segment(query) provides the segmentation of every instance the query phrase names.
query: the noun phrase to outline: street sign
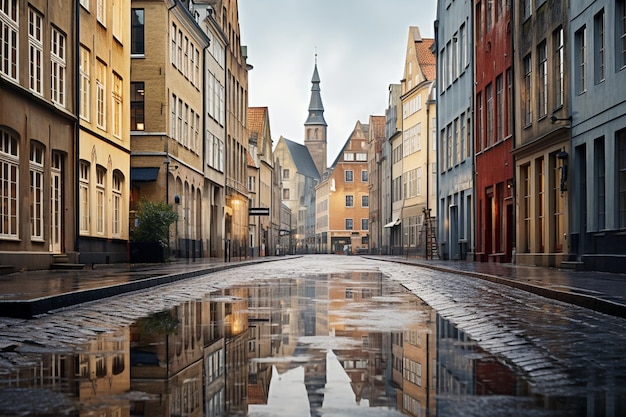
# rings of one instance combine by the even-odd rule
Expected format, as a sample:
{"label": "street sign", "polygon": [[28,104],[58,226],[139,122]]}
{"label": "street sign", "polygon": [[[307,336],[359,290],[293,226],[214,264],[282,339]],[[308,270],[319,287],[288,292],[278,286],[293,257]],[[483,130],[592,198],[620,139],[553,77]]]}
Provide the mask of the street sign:
{"label": "street sign", "polygon": [[265,208],[257,207],[259,208],[252,207],[248,209],[249,213],[249,216],[268,216],[269,214],[269,208]]}

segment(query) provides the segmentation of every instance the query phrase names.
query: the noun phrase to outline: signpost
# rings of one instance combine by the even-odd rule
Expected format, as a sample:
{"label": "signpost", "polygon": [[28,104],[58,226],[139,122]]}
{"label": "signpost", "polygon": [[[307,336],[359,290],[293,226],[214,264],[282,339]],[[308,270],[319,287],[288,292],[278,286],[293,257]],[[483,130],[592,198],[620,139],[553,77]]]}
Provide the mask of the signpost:
{"label": "signpost", "polygon": [[255,207],[251,207],[247,210],[249,211],[249,216],[269,216],[269,208]]}

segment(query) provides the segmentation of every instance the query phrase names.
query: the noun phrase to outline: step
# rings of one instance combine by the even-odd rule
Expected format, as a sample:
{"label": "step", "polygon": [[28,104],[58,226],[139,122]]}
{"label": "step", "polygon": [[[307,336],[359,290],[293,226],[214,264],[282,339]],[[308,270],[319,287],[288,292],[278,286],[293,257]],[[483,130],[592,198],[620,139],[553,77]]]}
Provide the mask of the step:
{"label": "step", "polygon": [[580,271],[584,270],[584,262],[580,261],[562,261],[560,265],[560,269],[573,270]]}
{"label": "step", "polygon": [[75,264],[67,262],[62,262],[58,263],[54,263],[50,265],[50,269],[55,270],[81,270],[85,269],[85,264]]}

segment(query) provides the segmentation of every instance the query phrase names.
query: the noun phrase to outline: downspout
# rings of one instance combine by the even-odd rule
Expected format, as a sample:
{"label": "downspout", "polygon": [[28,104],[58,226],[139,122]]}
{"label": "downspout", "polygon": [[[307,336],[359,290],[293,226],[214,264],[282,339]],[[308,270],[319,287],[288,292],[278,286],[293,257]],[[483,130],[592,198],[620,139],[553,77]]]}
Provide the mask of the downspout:
{"label": "downspout", "polygon": [[75,129],[74,146],[74,198],[74,208],[75,212],[74,221],[75,234],[74,245],[74,250],[78,257],[79,253],[80,223],[80,183],[79,179],[80,167],[80,112],[80,60],[79,56],[80,52],[80,3],[75,1],[73,10],[75,14],[75,48],[74,55],[75,59],[74,70],[75,81],[74,96]]}
{"label": "downspout", "polygon": [[[512,219],[513,225],[517,225],[517,199],[516,176],[516,156],[514,152],[512,156],[513,161],[512,166],[512,200],[513,208]],[[515,31],[516,27],[514,18],[515,16],[513,3],[511,3],[510,13],[512,26],[511,47],[511,76],[513,81],[515,80],[515,65],[513,64],[516,56],[515,49]],[[515,149],[516,141],[516,112],[512,109],[508,109],[511,119],[511,124],[513,128],[511,133],[513,142],[512,146],[512,150]],[[517,226],[512,229],[512,238],[513,242],[511,255],[513,264],[516,264],[517,229]],[[515,88],[516,83],[512,82],[512,100],[511,98],[512,107],[515,108],[513,104],[514,102],[516,87]]]}

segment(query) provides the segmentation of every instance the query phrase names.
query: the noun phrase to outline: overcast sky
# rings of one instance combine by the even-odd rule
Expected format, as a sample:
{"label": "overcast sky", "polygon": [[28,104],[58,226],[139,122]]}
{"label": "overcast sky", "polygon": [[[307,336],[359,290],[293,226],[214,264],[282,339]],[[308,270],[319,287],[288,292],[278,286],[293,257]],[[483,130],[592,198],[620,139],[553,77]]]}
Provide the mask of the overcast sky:
{"label": "overcast sky", "polygon": [[402,80],[409,26],[419,26],[422,37],[432,38],[437,0],[239,0],[239,16],[242,45],[248,45],[248,61],[254,68],[249,74],[249,106],[268,107],[272,137],[275,145],[281,135],[298,143],[304,143],[304,126],[307,116],[316,50],[322,100],[325,111],[324,116],[328,126],[328,164],[332,163],[352,131],[357,121],[368,123],[369,115],[383,115],[387,106],[389,84]]}

